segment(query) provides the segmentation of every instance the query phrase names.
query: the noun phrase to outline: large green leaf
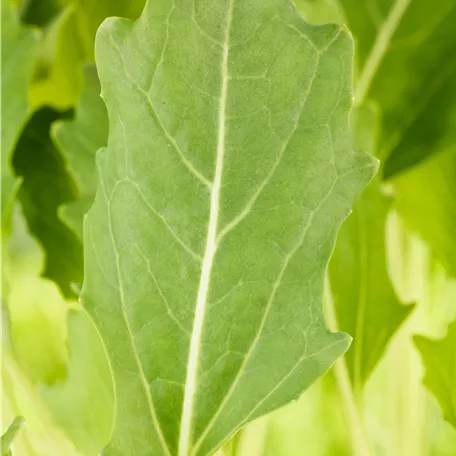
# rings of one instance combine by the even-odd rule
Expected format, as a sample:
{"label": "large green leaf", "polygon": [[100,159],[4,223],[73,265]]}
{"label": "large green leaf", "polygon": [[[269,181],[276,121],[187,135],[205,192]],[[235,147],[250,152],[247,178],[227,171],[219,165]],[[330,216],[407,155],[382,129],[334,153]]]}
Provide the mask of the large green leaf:
{"label": "large green leaf", "polygon": [[1,110],[2,119],[1,126],[1,205],[2,217],[11,207],[14,190],[17,184],[11,165],[11,157],[14,146],[29,114],[29,108],[27,100],[27,89],[33,66],[36,52],[37,34],[35,30],[21,26],[15,11],[8,0],[1,0],[1,91],[2,95]]}
{"label": "large green leaf", "polygon": [[97,183],[95,156],[97,150],[106,145],[108,134],[108,119],[105,105],[100,96],[100,86],[94,65],[85,68],[85,88],[77,107],[75,119],[57,122],[52,126],[52,137],[59,148],[75,183],[78,191],[78,199],[63,207],[61,211],[62,219],[82,238],[82,229],[83,217],[90,207],[95,195]]}
{"label": "large green leaf", "polygon": [[438,401],[444,413],[444,418],[456,428],[456,321],[449,326],[446,337],[440,340],[434,340],[420,336],[415,337],[415,343],[421,353],[426,372],[424,383],[434,395]]}
{"label": "large green leaf", "polygon": [[55,146],[50,136],[50,128],[53,122],[61,118],[62,114],[49,108],[42,108],[34,113],[24,130],[17,144],[13,159],[13,164],[17,174],[22,177],[23,182],[19,191],[19,196],[31,233],[41,242],[46,254],[44,276],[54,280],[60,287],[66,297],[74,297],[73,284],[82,283],[82,246],[76,235],[58,217],[57,213],[59,206],[75,199],[76,193],[70,176],[66,169],[66,165]]}
{"label": "large green leaf", "polygon": [[292,6],[281,0],[195,3],[183,0],[171,4],[167,1],[149,2],[137,23],[119,19],[109,20],[100,28],[97,41],[97,64],[110,119],[108,148],[98,154],[100,187],[84,228],[85,277],[82,301],[98,326],[110,358],[116,390],[116,420],[112,439],[104,454],[112,455],[145,452],[156,455],[208,455],[245,423],[296,398],[348,348],[349,338],[343,333],[331,334],[324,326],[321,309],[324,274],[339,226],[347,215],[354,198],[371,177],[376,166],[370,157],[353,149],[348,132],[348,114],[351,103],[352,42],[343,26],[312,27],[303,22]]}

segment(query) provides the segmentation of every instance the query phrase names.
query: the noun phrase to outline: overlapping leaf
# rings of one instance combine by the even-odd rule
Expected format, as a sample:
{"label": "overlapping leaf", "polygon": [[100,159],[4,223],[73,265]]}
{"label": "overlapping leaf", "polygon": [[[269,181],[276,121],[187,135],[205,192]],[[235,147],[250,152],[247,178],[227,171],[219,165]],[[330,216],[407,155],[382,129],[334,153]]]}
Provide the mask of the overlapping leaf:
{"label": "overlapping leaf", "polygon": [[66,373],[67,351],[66,343],[67,335],[66,320],[69,304],[64,300],[55,284],[51,281],[40,277],[43,265],[44,256],[39,246],[27,230],[24,218],[16,205],[13,212],[11,236],[3,247],[3,254],[8,255],[10,262],[10,281],[7,294],[3,296],[3,304],[8,316],[8,335],[13,349],[15,358],[24,373],[32,382],[39,383],[54,384],[64,380]]}
{"label": "overlapping leaf", "polygon": [[415,342],[421,354],[426,371],[424,383],[434,395],[438,401],[443,411],[445,419],[456,428],[456,323],[452,323],[449,327],[446,337],[440,340],[433,340],[420,336],[415,336]]}
{"label": "overlapping leaf", "polygon": [[[353,386],[358,393],[362,388],[366,380],[382,356],[387,343],[409,313],[412,308],[401,305],[394,290],[388,274],[385,240],[386,221],[392,200],[383,194],[380,179],[376,178],[363,192],[354,205],[353,212],[344,223],[338,235],[336,247],[330,262],[329,273],[333,301],[339,329],[353,335],[354,341],[346,355],[346,359]],[[363,107],[354,111],[351,118],[353,137],[357,146],[372,153],[376,136],[377,111],[369,107]]]}
{"label": "overlapping leaf", "polygon": [[20,3],[20,15],[22,23],[43,27],[49,24],[69,2],[69,0],[25,0]]}
{"label": "overlapping leaf", "polygon": [[[359,104],[367,99],[376,102],[381,113],[379,144],[375,151],[384,162],[383,175],[392,180],[396,207],[408,226],[416,232],[430,244],[436,257],[445,264],[449,272],[455,274],[454,222],[455,202],[454,182],[456,177],[455,156],[456,85],[455,72],[456,38],[453,25],[456,18],[456,4],[449,0],[436,3],[424,1],[394,0],[380,0],[372,2],[360,2],[353,0],[336,0],[332,2],[320,0],[311,5],[327,19],[333,17],[347,24],[355,37],[358,72],[355,94]],[[313,13],[307,0],[297,0],[298,5],[308,14]],[[343,281],[335,285],[342,287],[346,285]]]}
{"label": "overlapping leaf", "polygon": [[394,180],[396,206],[400,214],[404,219],[408,227],[419,233],[421,237],[431,245],[433,252],[452,276],[456,276],[456,222],[455,218],[456,210],[456,148],[450,148],[432,156],[419,165],[400,175]]}
{"label": "overlapping leaf", "polygon": [[13,163],[16,173],[24,179],[19,192],[21,204],[31,232],[40,242],[46,253],[44,276],[54,280],[60,287],[67,298],[75,295],[73,284],[80,284],[82,280],[82,249],[81,244],[74,233],[58,218],[57,212],[60,205],[75,199],[76,195],[74,187],[63,160],[51,139],[49,131],[51,126],[54,121],[61,118],[62,114],[49,108],[43,108],[34,113],[23,132],[18,142],[13,159]]}
{"label": "overlapping leaf", "polygon": [[2,217],[11,207],[13,194],[17,184],[11,165],[12,152],[15,144],[29,114],[29,108],[27,100],[28,85],[34,63],[38,36],[36,31],[20,25],[17,15],[8,0],[1,0],[1,27],[2,31],[1,54],[1,87],[2,97],[1,112],[2,116],[1,129],[1,202]]}
{"label": "overlapping leaf", "polygon": [[[48,386],[40,388],[40,394],[50,413],[56,426],[63,431],[81,455],[86,456],[98,456],[100,448],[109,441],[113,421],[114,403],[112,381],[106,356],[98,334],[93,324],[83,310],[69,315],[68,330],[68,359],[67,378],[60,385]],[[51,456],[61,456],[59,453]]]}
{"label": "overlapping leaf", "polygon": [[456,18],[456,4],[451,0],[444,0],[439,2],[402,0],[381,0],[361,2],[354,0],[295,0],[306,16],[315,17],[320,21],[334,20],[347,23],[356,40],[358,75],[356,87],[356,96],[359,103],[369,99],[377,102],[381,111],[380,139],[377,154],[386,161],[384,170],[385,176],[390,177],[415,164],[439,150],[440,144],[453,144],[455,93],[455,66],[456,41],[453,25]]}
{"label": "overlapping leaf", "polygon": [[[440,141],[451,122],[451,111],[455,97],[448,97],[448,85],[454,86],[456,39],[453,25],[456,18],[456,4],[451,0],[445,0],[437,2],[401,0],[383,0],[361,3],[355,0],[340,0],[348,26],[357,39],[357,58],[359,73],[356,89],[356,96],[360,102],[366,99],[375,100],[382,109],[379,149],[379,156],[387,159],[384,172],[388,177],[414,164],[435,151],[433,144]],[[439,112],[438,118],[431,116],[433,112]]]}
{"label": "overlapping leaf", "polygon": [[23,372],[17,363],[9,347],[2,343],[2,422],[10,423],[13,418],[20,414],[26,416],[26,424],[14,440],[13,447],[13,456],[23,456],[21,455],[33,456],[52,455],[79,456],[73,446],[66,438],[61,430],[55,427],[47,409],[34,386]]}
{"label": "overlapping leaf", "polygon": [[88,66],[85,70],[85,88],[77,107],[75,119],[57,122],[52,126],[52,137],[59,148],[75,183],[77,187],[77,200],[70,203],[61,209],[61,218],[82,238],[82,227],[83,217],[90,207],[95,195],[97,184],[95,157],[97,150],[106,145],[108,134],[108,119],[105,105],[100,96],[100,86],[95,66]]}
{"label": "overlapping leaf", "polygon": [[88,217],[84,234],[86,273],[82,298],[105,340],[115,379],[117,406],[115,429],[105,454],[126,454],[153,447],[153,454],[205,455],[211,453],[245,423],[296,398],[347,348],[348,340],[344,334],[330,334],[324,327],[321,312],[324,273],[338,229],[356,195],[372,176],[374,168],[371,158],[353,150],[348,134],[352,44],[344,28],[333,26],[318,28],[307,26],[290,5],[279,0],[217,3],[182,0],[172,4],[166,1],[149,2],[137,23],[117,19],[106,22],[98,32],[97,63],[110,121],[108,148],[99,154],[100,189]]}
{"label": "overlapping leaf", "polygon": [[[6,420],[17,414],[27,416],[28,425],[24,436],[20,438],[18,454],[56,456],[71,454],[69,448],[75,447],[83,456],[96,456],[101,445],[108,441],[112,424],[113,412],[112,382],[105,353],[97,332],[87,315],[73,302],[65,301],[52,281],[40,277],[44,255],[34,239],[27,231],[25,222],[19,211],[14,211],[12,234],[4,248],[7,252],[11,261],[11,281],[8,294],[4,294],[3,311],[3,325],[4,375],[2,387],[5,407],[2,414]],[[25,450],[29,443],[33,449]],[[70,321],[67,330],[67,317]]]}
{"label": "overlapping leaf", "polygon": [[[144,5],[144,0],[76,0],[68,3],[50,23],[45,26],[45,36],[40,47],[40,60],[36,70],[30,97],[34,107],[48,105],[58,109],[66,109],[74,105],[78,99],[82,90],[83,82],[83,67],[84,63],[93,61],[95,32],[105,17],[114,16],[133,18],[138,17]],[[36,23],[42,14],[43,6],[34,1],[35,7],[28,10],[28,20]],[[45,4],[51,9],[57,10],[59,6],[62,7],[64,2],[59,5],[49,1]]]}

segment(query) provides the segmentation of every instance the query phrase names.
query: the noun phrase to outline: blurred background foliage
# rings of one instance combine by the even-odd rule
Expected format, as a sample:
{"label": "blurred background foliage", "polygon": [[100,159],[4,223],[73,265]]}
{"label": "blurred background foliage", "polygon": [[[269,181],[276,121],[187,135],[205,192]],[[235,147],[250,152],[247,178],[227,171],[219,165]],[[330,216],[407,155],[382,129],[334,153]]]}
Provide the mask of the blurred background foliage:
{"label": "blurred background foliage", "polygon": [[[456,161],[456,3],[452,0],[295,0],[300,13],[311,23],[343,22],[351,30],[356,44],[354,102],[351,124],[354,145],[380,158],[380,173],[360,197],[340,233],[329,269],[326,309],[329,327],[349,332],[355,339],[346,356],[304,394],[300,400],[247,426],[219,453],[225,456],[456,456]],[[93,48],[97,28],[107,16],[139,17],[144,0],[2,0],[2,28],[2,434],[18,415],[27,418],[13,443],[13,452],[19,456],[96,455],[109,438],[114,410],[113,389],[108,364],[98,332],[76,300],[83,276],[82,243],[82,220],[96,191],[95,152],[107,142],[108,122],[94,63]]]}

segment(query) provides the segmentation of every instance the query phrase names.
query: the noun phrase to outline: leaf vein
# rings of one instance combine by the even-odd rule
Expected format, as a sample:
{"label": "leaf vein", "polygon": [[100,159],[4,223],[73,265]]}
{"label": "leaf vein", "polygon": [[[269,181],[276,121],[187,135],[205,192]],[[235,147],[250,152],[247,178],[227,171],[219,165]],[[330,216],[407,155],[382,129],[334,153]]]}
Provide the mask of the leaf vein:
{"label": "leaf vein", "polygon": [[110,202],[107,195],[103,179],[100,173],[99,183],[107,205],[108,222],[109,228],[109,233],[116,258],[116,268],[119,285],[119,295],[121,304],[122,314],[134,356],[138,369],[138,373],[146,395],[149,411],[161,445],[166,455],[171,456],[171,454],[163,434],[156,412],[152,397],[147,378],[146,378],[136,346],[127,313],[123,286],[120,269],[120,258],[113,231],[112,226]]}
{"label": "leaf vein", "polygon": [[312,225],[315,216],[332,193],[336,184],[339,180],[339,176],[336,176],[333,182],[325,196],[321,200],[317,207],[311,213],[298,242],[291,252],[287,254],[274,284],[256,335],[249,349],[245,355],[244,360],[239,369],[226,395],[196,443],[192,454],[196,455],[197,451],[220,415],[237,386],[245,370],[246,366],[258,343],[261,338],[271,308],[277,292],[281,284],[282,280],[290,261],[299,250],[303,244],[307,234]]}
{"label": "leaf vein", "polygon": [[125,181],[128,182],[134,187],[141,199],[150,211],[160,219],[171,235],[182,248],[187,252],[196,260],[201,263],[202,259],[201,256],[188,246],[177,234],[171,227],[168,223],[165,217],[156,209],[150,204],[141,189],[140,186],[133,181],[129,179]]}
{"label": "leaf vein", "polygon": [[124,72],[126,76],[137,90],[144,96],[152,116],[167,140],[169,141],[177,153],[185,167],[199,180],[207,187],[211,189],[211,184],[194,166],[183,153],[173,136],[170,134],[161,121],[150,97],[150,93],[144,90],[131,75],[128,70],[126,64],[125,59],[119,46],[110,32],[108,32],[109,37],[115,48],[123,64]]}

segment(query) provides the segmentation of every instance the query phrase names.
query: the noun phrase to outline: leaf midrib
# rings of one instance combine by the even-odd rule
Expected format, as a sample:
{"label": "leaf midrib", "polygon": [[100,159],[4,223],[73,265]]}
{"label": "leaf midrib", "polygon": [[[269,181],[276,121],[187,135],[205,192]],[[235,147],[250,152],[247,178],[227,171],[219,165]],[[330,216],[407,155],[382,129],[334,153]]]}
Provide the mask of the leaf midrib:
{"label": "leaf midrib", "polygon": [[190,344],[181,421],[179,439],[179,456],[188,456],[190,448],[190,441],[191,437],[198,363],[206,307],[213,262],[217,247],[217,234],[220,194],[225,146],[225,130],[228,84],[228,63],[230,31],[235,0],[230,0],[227,13],[225,35],[221,65],[221,85],[219,101],[219,115],[217,149],[216,163],[214,180],[211,186],[209,222],[206,243],[201,272]]}

